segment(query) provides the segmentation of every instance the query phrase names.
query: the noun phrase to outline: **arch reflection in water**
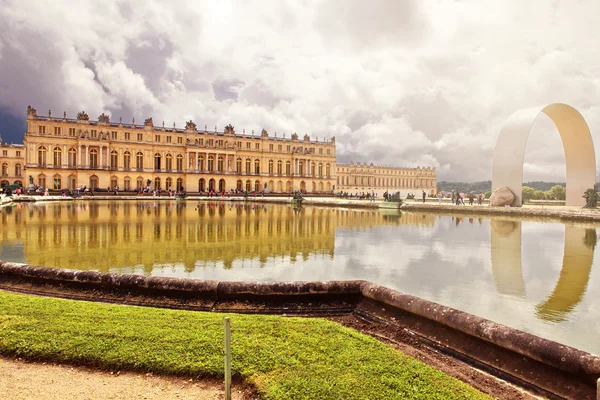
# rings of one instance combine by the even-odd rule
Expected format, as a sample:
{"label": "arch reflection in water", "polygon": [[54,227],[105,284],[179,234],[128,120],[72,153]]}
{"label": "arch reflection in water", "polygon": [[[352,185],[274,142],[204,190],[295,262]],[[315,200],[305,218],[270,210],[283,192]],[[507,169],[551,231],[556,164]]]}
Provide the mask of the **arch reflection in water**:
{"label": "arch reflection in water", "polygon": [[[561,322],[566,320],[566,315],[573,310],[582,299],[589,281],[597,238],[596,229],[565,225],[563,261],[560,274],[557,282],[553,290],[545,300],[536,306],[536,316],[541,319],[553,322]],[[498,219],[492,219],[490,223],[491,229],[491,258],[492,270],[497,290],[501,293],[524,297],[526,291],[522,274],[521,247],[521,222]]]}
{"label": "arch reflection in water", "polygon": [[243,269],[245,262],[256,260],[262,266],[270,258],[286,258],[292,265],[300,256],[304,261],[313,256],[330,259],[334,257],[335,231],[340,228],[362,229],[395,224],[433,225],[433,218],[414,215],[390,218],[375,211],[309,207],[297,209],[291,207],[248,203],[213,203],[128,201],[100,202],[21,205],[1,214],[1,245],[7,246],[12,243],[22,243],[23,255],[9,260],[58,268],[98,270],[102,272],[137,272],[151,275],[157,269],[176,267],[189,273],[200,267],[232,268],[236,260]]}

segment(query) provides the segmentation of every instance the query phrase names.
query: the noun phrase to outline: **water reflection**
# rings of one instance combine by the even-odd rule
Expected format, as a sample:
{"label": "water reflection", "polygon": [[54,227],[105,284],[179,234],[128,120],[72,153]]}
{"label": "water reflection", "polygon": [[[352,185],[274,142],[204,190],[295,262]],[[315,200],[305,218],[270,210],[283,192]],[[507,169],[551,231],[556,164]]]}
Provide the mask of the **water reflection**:
{"label": "water reflection", "polygon": [[[594,251],[597,243],[597,235],[595,229],[564,225],[564,247],[561,271],[557,282],[551,294],[542,302],[536,306],[536,315],[541,319],[554,322],[561,322],[566,320],[566,315],[573,310],[582,299],[586,291],[592,268]],[[522,274],[521,247],[521,222],[496,219],[490,221],[491,233],[491,257],[492,271],[498,292],[520,296],[525,296],[525,286]]]}
{"label": "water reflection", "polygon": [[269,257],[288,257],[293,264],[299,258],[305,260],[310,256],[334,258],[335,229],[342,227],[360,230],[375,226],[404,223],[419,225],[434,225],[434,216],[424,218],[411,215],[390,217],[373,211],[325,208],[288,207],[248,203],[235,203],[141,202],[93,202],[64,204],[20,205],[1,215],[2,243],[23,242],[24,259],[30,264],[60,268],[95,269],[104,272],[135,268],[151,275],[156,267],[178,265],[189,273],[199,266],[218,264],[226,269],[232,268],[232,262],[257,259],[262,266]]}

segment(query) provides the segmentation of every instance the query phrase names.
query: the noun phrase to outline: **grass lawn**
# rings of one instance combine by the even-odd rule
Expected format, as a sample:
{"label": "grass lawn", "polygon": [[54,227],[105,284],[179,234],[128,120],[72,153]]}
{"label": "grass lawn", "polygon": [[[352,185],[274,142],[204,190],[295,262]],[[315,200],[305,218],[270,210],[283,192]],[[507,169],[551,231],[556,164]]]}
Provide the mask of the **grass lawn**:
{"label": "grass lawn", "polygon": [[[83,365],[110,370],[129,370],[196,377],[223,377],[223,354],[224,314],[113,305],[19,295],[0,292],[0,354],[32,360],[45,360]],[[293,318],[231,314],[233,373],[240,375],[255,386],[264,399],[480,399],[490,399],[471,387],[391,348],[370,337],[324,319]]]}

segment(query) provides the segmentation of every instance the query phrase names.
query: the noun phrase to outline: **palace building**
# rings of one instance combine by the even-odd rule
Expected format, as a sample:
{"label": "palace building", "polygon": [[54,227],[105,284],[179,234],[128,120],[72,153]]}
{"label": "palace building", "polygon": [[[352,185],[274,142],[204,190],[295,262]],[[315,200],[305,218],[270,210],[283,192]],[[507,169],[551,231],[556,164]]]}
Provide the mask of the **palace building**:
{"label": "palace building", "polygon": [[50,110],[47,116],[38,115],[35,109],[28,105],[27,114],[27,128],[23,145],[8,145],[0,143],[1,185],[18,182],[24,186],[35,185],[52,189],[73,189],[86,186],[91,189],[118,186],[120,190],[132,190],[149,187],[164,190],[182,190],[194,192],[242,190],[262,192],[288,193],[299,190],[311,193],[356,192],[375,192],[379,195],[386,191],[419,190],[435,191],[436,183],[435,168],[400,168],[355,164],[336,164],[336,147],[335,136],[329,140],[312,140],[305,134],[301,140],[295,132],[290,138],[270,136],[264,128],[260,134],[238,134],[230,123],[223,131],[198,130],[194,121],[187,121],[184,129],[155,126],[151,118],[146,119],[143,124],[114,122],[104,113],[93,122],[85,112],[78,112],[76,119],[68,119],[65,112],[60,118],[53,117]]}
{"label": "palace building", "polygon": [[123,190],[148,187],[165,190],[186,190],[191,192],[212,190],[221,192],[233,189],[252,191],[289,192],[300,190],[312,192],[332,192],[335,184],[335,137],[328,141],[311,140],[306,134],[301,141],[295,133],[290,138],[269,136],[265,129],[258,135],[237,134],[231,125],[226,126],[223,132],[199,131],[193,121],[188,121],[183,129],[154,126],[152,118],[146,119],[143,125],[110,122],[110,116],[103,114],[95,121],[91,121],[85,112],[78,113],[76,119],[58,118],[38,116],[35,109],[28,107],[25,140],[25,168],[29,183],[56,189],[81,187],[102,188],[119,186]]}
{"label": "palace building", "polygon": [[435,169],[426,167],[406,168],[379,166],[351,162],[348,164],[336,164],[336,190],[350,193],[365,192],[370,193],[375,192],[379,197],[387,190],[390,194],[400,191],[403,197],[405,194],[412,193],[419,197],[423,190],[429,195],[435,195],[437,191],[436,174]]}

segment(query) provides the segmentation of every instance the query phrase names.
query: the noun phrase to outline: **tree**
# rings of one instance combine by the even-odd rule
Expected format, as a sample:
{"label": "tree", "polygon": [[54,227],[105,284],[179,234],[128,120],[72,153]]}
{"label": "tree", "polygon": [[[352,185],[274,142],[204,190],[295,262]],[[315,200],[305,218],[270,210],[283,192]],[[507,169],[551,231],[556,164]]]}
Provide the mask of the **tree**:
{"label": "tree", "polygon": [[537,200],[544,200],[545,198],[545,193],[541,190],[535,190],[533,195],[532,198],[532,199]]}
{"label": "tree", "polygon": [[566,189],[563,187],[559,185],[555,185],[548,191],[550,195],[550,196],[556,200],[565,200],[566,198]]}
{"label": "tree", "polygon": [[533,198],[534,192],[535,194],[535,189],[532,188],[527,186],[523,186],[522,189],[522,196],[523,202],[528,201]]}

